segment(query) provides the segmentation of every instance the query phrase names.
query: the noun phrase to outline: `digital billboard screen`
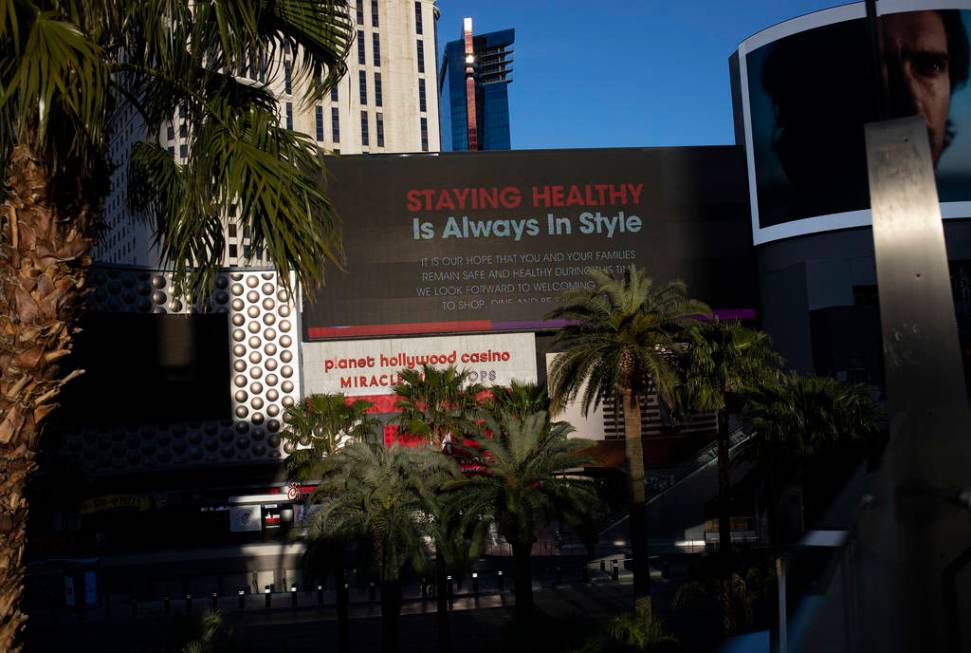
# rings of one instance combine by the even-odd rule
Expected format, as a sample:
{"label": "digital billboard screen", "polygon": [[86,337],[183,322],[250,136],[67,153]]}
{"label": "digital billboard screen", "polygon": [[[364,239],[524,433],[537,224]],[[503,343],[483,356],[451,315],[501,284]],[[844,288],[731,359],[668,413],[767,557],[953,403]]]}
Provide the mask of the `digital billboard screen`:
{"label": "digital billboard screen", "polygon": [[591,265],[616,274],[631,265],[643,268],[657,281],[684,279],[691,295],[733,315],[750,318],[757,300],[756,267],[752,250],[743,154],[735,147],[530,151],[341,157],[330,164],[328,191],[342,219],[347,263],[343,271],[328,269],[325,284],[302,304],[305,340],[547,329],[559,325],[543,320],[565,290],[589,283],[584,272]]}
{"label": "digital billboard screen", "polygon": [[794,19],[760,32],[741,44],[738,53],[737,91],[740,97],[752,202],[753,227],[756,243],[821,231],[870,225],[864,133],[864,123],[877,120],[881,101],[887,118],[921,115],[926,120],[944,218],[971,218],[971,89],[968,84],[970,11],[951,8],[935,9],[936,2],[878,3],[879,54],[875,63],[863,3],[833,8]]}

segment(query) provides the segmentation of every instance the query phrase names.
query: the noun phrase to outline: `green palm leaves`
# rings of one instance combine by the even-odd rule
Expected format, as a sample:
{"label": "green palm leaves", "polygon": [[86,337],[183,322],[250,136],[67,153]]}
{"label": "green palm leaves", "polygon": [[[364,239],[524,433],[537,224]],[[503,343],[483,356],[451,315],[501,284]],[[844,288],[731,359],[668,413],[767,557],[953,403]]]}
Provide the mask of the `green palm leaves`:
{"label": "green palm leaves", "polygon": [[804,377],[794,374],[781,375],[777,382],[761,384],[746,394],[742,415],[756,433],[759,456],[781,454],[791,457],[808,457],[847,442],[869,438],[877,434],[880,410],[863,388],[842,383],[827,377]]}
{"label": "green palm leaves", "polygon": [[325,473],[331,457],[343,446],[355,441],[371,442],[375,437],[380,422],[367,413],[372,404],[361,400],[348,402],[342,394],[329,395],[320,394],[308,396],[303,402],[286,410],[287,427],[283,434],[286,448],[292,451],[286,462],[290,477],[299,480],[320,479]]}
{"label": "green palm leaves", "polygon": [[700,321],[687,333],[689,346],[685,349],[683,359],[683,381],[681,392],[684,404],[697,411],[723,411],[730,400],[746,390],[772,381],[776,378],[783,359],[772,349],[770,339],[765,333],[744,327],[736,321],[723,321],[715,318],[707,321]]}
{"label": "green palm leaves", "polygon": [[671,352],[681,346],[684,329],[696,323],[698,317],[711,314],[706,304],[687,298],[685,285],[680,282],[658,284],[647,278],[644,272],[631,267],[619,279],[595,269],[587,271],[593,289],[578,289],[563,295],[563,305],[549,314],[550,319],[566,319],[572,321],[555,336],[554,345],[561,353],[555,358],[550,371],[550,387],[555,407],[579,397],[585,412],[605,401],[613,401],[621,390],[630,390],[634,396],[644,396],[652,384],[665,402],[672,404],[676,401],[677,373]]}
{"label": "green palm leaves", "polygon": [[440,487],[447,481],[459,477],[458,468],[451,459],[428,447],[409,448],[397,446],[387,447],[360,442],[356,442],[342,449],[334,459],[334,467],[316,491],[322,506],[313,512],[309,520],[308,536],[313,537],[356,539],[367,544],[381,581],[396,581],[405,565],[410,563],[420,570],[424,567],[427,554],[424,543],[426,517],[423,495],[427,487]]}
{"label": "green palm leaves", "polygon": [[[0,159],[6,163],[15,143],[26,143],[43,156],[53,176],[87,179],[105,173],[112,113],[128,105],[139,115],[135,123],[114,123],[120,129],[144,128],[145,139],[129,156],[130,209],[155,222],[164,262],[176,269],[182,290],[205,290],[224,254],[223,221],[227,207],[235,204],[241,225],[248,228],[253,251],[266,254],[286,285],[292,269],[300,282],[312,288],[322,280],[321,259],[340,265],[343,260],[337,216],[326,195],[323,157],[314,140],[281,127],[278,104],[269,86],[288,73],[304,104],[316,102],[346,73],[345,57],[354,37],[346,3],[338,0],[101,0],[93,3],[74,0],[0,0],[0,47],[10,55],[0,63]],[[189,158],[177,164],[153,137],[170,120],[178,120]]]}
{"label": "green palm leaves", "polygon": [[496,524],[500,533],[510,541],[532,543],[540,526],[570,513],[588,514],[596,511],[597,501],[593,484],[587,480],[563,475],[566,470],[579,468],[592,460],[581,452],[592,444],[585,440],[567,438],[574,428],[565,422],[551,422],[547,412],[541,411],[523,416],[504,411],[485,417],[485,433],[471,438],[487,460],[486,473],[469,478],[461,493],[461,502],[469,512],[485,516]]}
{"label": "green palm leaves", "polygon": [[475,414],[480,408],[478,397],[484,390],[483,386],[468,383],[469,372],[451,367],[439,369],[426,364],[419,369],[404,369],[399,374],[401,381],[393,389],[398,398],[396,406],[401,412],[394,420],[407,433],[424,437],[431,444],[440,447],[449,437],[453,440],[476,430]]}

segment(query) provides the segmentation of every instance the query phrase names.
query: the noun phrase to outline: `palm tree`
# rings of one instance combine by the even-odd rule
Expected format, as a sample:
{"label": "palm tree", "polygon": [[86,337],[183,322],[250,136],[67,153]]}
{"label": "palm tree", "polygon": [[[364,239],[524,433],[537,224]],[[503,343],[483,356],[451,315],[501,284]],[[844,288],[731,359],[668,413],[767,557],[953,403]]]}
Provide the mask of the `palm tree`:
{"label": "palm tree", "polygon": [[400,411],[393,421],[409,434],[423,436],[430,444],[440,447],[452,443],[463,435],[477,429],[474,417],[480,406],[478,396],[486,390],[483,386],[469,382],[470,372],[451,366],[439,369],[424,363],[420,369],[404,369],[399,372],[400,382],[392,388],[397,397],[396,406]]}
{"label": "palm tree", "polygon": [[[285,448],[291,452],[287,460],[288,478],[300,481],[323,479],[334,465],[333,456],[344,446],[354,441],[373,442],[380,421],[368,414],[372,404],[362,400],[349,401],[341,394],[316,394],[306,398],[300,403],[287,409],[285,422],[287,426],[282,433]],[[314,565],[318,560],[329,564],[334,575],[336,587],[339,647],[341,651],[349,651],[349,611],[348,598],[344,588],[344,554],[347,542],[339,537],[312,543],[308,550],[308,560]]]}
{"label": "palm tree", "polygon": [[[286,284],[293,269],[299,282],[313,287],[322,277],[321,259],[342,260],[339,229],[334,210],[321,188],[324,158],[311,138],[283,129],[277,122],[277,102],[266,84],[283,70],[281,50],[296,51],[294,75],[307,88],[306,101],[318,99],[346,72],[344,60],[355,31],[344,0],[255,0],[243,4],[205,0],[0,0],[0,156],[4,177],[0,201],[0,439],[0,650],[20,650],[15,638],[25,617],[20,611],[27,505],[24,486],[34,468],[42,421],[54,409],[60,389],[72,376],[58,366],[70,351],[75,320],[82,302],[87,253],[96,240],[111,167],[112,113],[123,104],[133,107],[153,135],[177,113],[188,129],[189,162],[178,165],[157,142],[140,142],[130,154],[131,208],[155,222],[166,264],[176,270],[180,289],[206,292],[223,255],[222,214],[234,202],[253,237],[253,247],[265,250]],[[265,83],[243,82],[233,75],[253,62],[265,64]]]}
{"label": "palm tree", "polygon": [[430,446],[411,448],[396,446],[387,447],[358,441],[343,448],[333,457],[334,467],[315,492],[324,503],[309,518],[308,533],[310,537],[355,539],[363,543],[369,552],[380,582],[383,638],[383,651],[398,651],[398,623],[401,600],[401,572],[408,563],[420,571],[425,565],[424,537],[427,533],[423,489],[441,485],[460,476],[457,465]]}
{"label": "palm tree", "polygon": [[508,412],[485,413],[485,432],[471,438],[482,451],[485,462],[485,472],[467,478],[456,492],[455,500],[469,516],[495,524],[499,532],[513,547],[516,613],[521,624],[528,618],[532,609],[532,579],[530,565],[530,554],[540,528],[551,521],[595,511],[599,501],[592,481],[565,474],[569,470],[581,466],[591,460],[580,452],[590,446],[589,441],[567,438],[574,428],[565,422],[552,422],[545,410],[521,417]]}
{"label": "palm tree", "polygon": [[[455,444],[455,440],[478,429],[475,418],[480,408],[478,396],[485,390],[480,384],[469,384],[470,372],[450,366],[440,369],[425,364],[421,369],[404,369],[399,374],[400,382],[392,388],[397,396],[396,406],[401,412],[392,420],[409,434],[423,436],[429,444],[440,449]],[[447,574],[449,563],[447,553],[454,549],[453,540],[461,535],[452,528],[456,523],[446,517],[443,506],[437,506],[435,501],[429,497],[431,513],[438,518],[434,530],[436,549],[436,566],[435,570],[438,632],[440,650],[449,650],[448,598]]]}
{"label": "palm tree", "polygon": [[879,432],[880,410],[863,387],[842,383],[829,377],[805,377],[790,372],[747,390],[744,396],[742,417],[755,433],[754,446],[747,454],[754,457],[766,480],[766,496],[770,543],[779,545],[778,523],[775,513],[783,479],[782,468],[796,466],[809,458],[828,454],[855,442],[867,440]]}
{"label": "palm tree", "polygon": [[735,594],[727,589],[732,582],[732,551],[730,511],[731,468],[728,425],[730,411],[738,411],[737,399],[745,390],[775,380],[782,359],[771,347],[771,342],[766,333],[746,328],[736,321],[722,321],[717,318],[699,324],[690,331],[690,345],[684,353],[684,382],[682,388],[685,404],[697,412],[715,412],[717,417],[718,488],[719,500],[719,547],[726,590],[722,592],[725,601],[724,610],[726,615],[734,614],[735,610],[731,603]]}
{"label": "palm tree", "polygon": [[491,388],[492,396],[491,405],[497,410],[509,412],[519,417],[523,417],[530,414],[541,411],[548,411],[550,407],[550,399],[546,386],[533,383],[522,383],[513,379],[509,386],[500,386]]}
{"label": "palm tree", "polygon": [[686,337],[685,331],[697,324],[697,317],[710,314],[710,309],[703,303],[687,298],[685,284],[676,281],[658,285],[632,266],[618,279],[594,268],[587,273],[594,287],[573,290],[563,295],[563,305],[549,314],[549,319],[565,319],[571,322],[554,337],[554,348],[562,352],[556,356],[550,370],[550,387],[555,409],[580,396],[584,414],[601,403],[622,398],[625,427],[625,452],[630,493],[630,525],[635,607],[650,609],[650,581],[647,554],[644,465],[640,410],[641,401],[651,392],[656,392],[661,401],[670,406],[676,405],[678,373],[672,353],[680,348]]}

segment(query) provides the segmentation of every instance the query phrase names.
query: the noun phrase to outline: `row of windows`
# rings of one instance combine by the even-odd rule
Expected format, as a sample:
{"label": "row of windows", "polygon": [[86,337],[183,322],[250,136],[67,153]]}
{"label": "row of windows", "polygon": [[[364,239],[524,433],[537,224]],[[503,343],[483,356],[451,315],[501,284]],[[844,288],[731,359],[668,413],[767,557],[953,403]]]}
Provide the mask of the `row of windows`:
{"label": "row of windows", "polygon": [[[371,0],[371,23],[373,27],[379,27],[379,17],[378,0]],[[358,0],[356,8],[356,20],[358,25],[363,25],[364,23],[363,0]]]}
{"label": "row of windows", "polygon": [[[361,141],[364,146],[370,146],[369,124],[368,113],[366,110],[361,110]],[[375,113],[376,140],[377,147],[384,147],[385,143],[383,117],[383,113]]]}
{"label": "row of windows", "polygon": [[[357,47],[358,63],[362,65],[366,64],[365,38],[365,34],[364,30],[357,30]],[[372,33],[372,47],[373,65],[380,68],[380,54],[381,50],[380,41],[380,35],[378,32]]]}
{"label": "row of windows", "polygon": [[[361,105],[366,105],[368,101],[366,72],[362,70],[359,73],[359,99]],[[381,73],[374,73],[375,104],[379,107],[383,106],[383,94]]]}
{"label": "row of windows", "polygon": [[[317,106],[315,110],[315,137],[318,142],[324,142],[324,113],[322,107]],[[340,142],[340,127],[339,112],[336,107],[331,107],[331,122],[332,140],[335,144]]]}
{"label": "row of windows", "polygon": [[[315,137],[318,142],[324,142],[324,118],[323,107],[317,106],[315,109]],[[340,142],[340,135],[339,112],[336,107],[332,107],[331,112],[332,126],[331,124],[332,134],[332,140],[335,144]]]}

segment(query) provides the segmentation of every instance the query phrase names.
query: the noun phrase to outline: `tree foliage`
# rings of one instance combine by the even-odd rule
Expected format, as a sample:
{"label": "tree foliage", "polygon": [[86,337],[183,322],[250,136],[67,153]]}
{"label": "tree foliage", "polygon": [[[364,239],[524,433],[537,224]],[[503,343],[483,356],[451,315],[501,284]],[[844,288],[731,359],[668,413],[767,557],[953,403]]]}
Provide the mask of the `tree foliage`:
{"label": "tree foliage", "polygon": [[287,460],[287,467],[291,478],[305,480],[321,478],[326,472],[325,466],[331,457],[342,447],[354,441],[373,442],[380,422],[367,412],[372,406],[368,401],[356,400],[349,403],[343,394],[317,394],[306,397],[302,402],[287,409],[287,425],[282,434],[286,447],[292,451]]}
{"label": "tree foliage", "polygon": [[396,407],[401,411],[393,420],[407,433],[424,437],[432,445],[440,447],[445,443],[477,430],[475,416],[480,407],[479,396],[484,390],[483,386],[470,382],[470,372],[450,366],[440,369],[424,363],[420,369],[404,369],[399,372],[400,382],[392,388],[397,397]]}
{"label": "tree foliage", "polygon": [[635,396],[643,397],[654,388],[665,403],[675,406],[679,375],[672,352],[682,347],[686,331],[696,325],[699,317],[711,314],[706,304],[687,298],[685,284],[677,281],[659,284],[648,278],[645,272],[631,267],[618,279],[596,269],[587,270],[593,289],[580,288],[566,293],[563,298],[563,305],[549,314],[550,319],[565,319],[570,322],[554,337],[554,348],[560,352],[553,361],[550,372],[550,391],[555,409],[579,396],[584,413],[606,401],[613,401],[621,390],[627,389]]}

